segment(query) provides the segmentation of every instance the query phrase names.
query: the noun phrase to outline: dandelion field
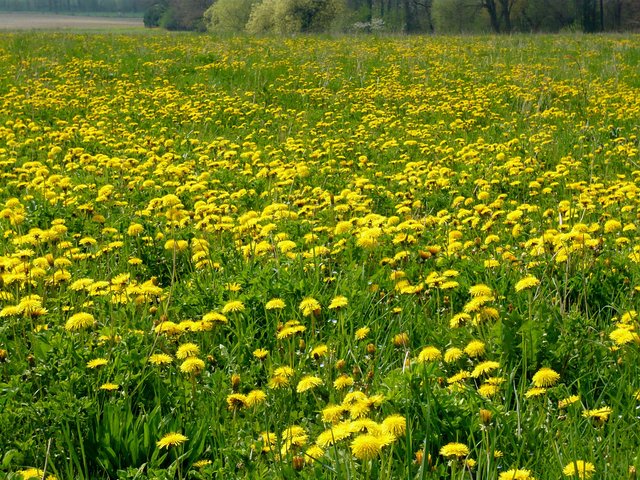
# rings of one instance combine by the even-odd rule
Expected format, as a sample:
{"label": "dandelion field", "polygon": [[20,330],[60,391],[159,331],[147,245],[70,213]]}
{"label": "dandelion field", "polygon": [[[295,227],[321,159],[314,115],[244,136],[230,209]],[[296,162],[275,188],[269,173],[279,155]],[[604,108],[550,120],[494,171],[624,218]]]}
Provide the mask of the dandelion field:
{"label": "dandelion field", "polygon": [[206,36],[155,34],[119,35],[56,33],[13,33],[0,36],[0,228],[0,478],[121,479],[218,478],[484,479],[633,478],[640,463],[638,297],[640,293],[640,67],[640,39],[636,36],[518,36],[508,37],[217,39]]}

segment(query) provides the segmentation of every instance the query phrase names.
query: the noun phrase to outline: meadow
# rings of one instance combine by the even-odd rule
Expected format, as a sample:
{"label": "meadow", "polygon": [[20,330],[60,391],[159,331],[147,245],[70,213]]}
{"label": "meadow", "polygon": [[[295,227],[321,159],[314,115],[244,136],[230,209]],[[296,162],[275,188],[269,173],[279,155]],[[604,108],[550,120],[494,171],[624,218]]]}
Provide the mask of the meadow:
{"label": "meadow", "polygon": [[376,37],[216,38],[202,35],[153,33],[141,35],[30,32],[0,35],[0,476],[9,479],[271,479],[635,479],[640,463],[640,342],[637,311],[640,292],[640,144],[640,36]]}

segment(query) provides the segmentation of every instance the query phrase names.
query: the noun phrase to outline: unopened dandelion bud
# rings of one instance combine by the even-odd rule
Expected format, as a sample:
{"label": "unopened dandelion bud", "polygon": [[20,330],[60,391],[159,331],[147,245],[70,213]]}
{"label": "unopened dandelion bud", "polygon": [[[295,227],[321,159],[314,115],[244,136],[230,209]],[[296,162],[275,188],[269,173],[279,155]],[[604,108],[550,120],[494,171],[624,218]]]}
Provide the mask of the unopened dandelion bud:
{"label": "unopened dandelion bud", "polygon": [[298,349],[301,351],[305,350],[306,346],[304,339],[301,339],[299,340]]}
{"label": "unopened dandelion bud", "polygon": [[409,343],[409,338],[408,333],[404,332],[399,334],[398,334],[393,337],[393,344],[394,346],[399,348],[403,347],[407,347]]}
{"label": "unopened dandelion bud", "polygon": [[480,409],[479,414],[481,424],[482,424],[486,426],[490,425],[492,421],[493,415],[491,411],[486,409]]}
{"label": "unopened dandelion bud", "polygon": [[233,392],[237,392],[238,389],[241,381],[240,375],[236,374],[233,374],[231,377],[231,387]]}
{"label": "unopened dandelion bud", "polygon": [[346,365],[346,361],[344,359],[340,359],[336,361],[335,368],[338,370],[342,370],[344,369]]}
{"label": "unopened dandelion bud", "polygon": [[168,316],[166,314],[162,314],[160,317],[160,322],[162,323],[168,321]]}
{"label": "unopened dandelion bud", "polygon": [[369,343],[367,346],[367,353],[371,355],[373,355],[376,351],[376,347],[373,343]]}
{"label": "unopened dandelion bud", "polygon": [[8,354],[7,350],[1,349],[0,350],[0,363],[5,362],[8,356]]}
{"label": "unopened dandelion bud", "polygon": [[292,462],[293,469],[297,471],[301,471],[304,467],[305,461],[304,457],[297,455],[293,457]]}
{"label": "unopened dandelion bud", "polygon": [[149,313],[153,315],[154,314],[158,311],[158,310],[157,306],[152,306],[151,308],[150,306]]}

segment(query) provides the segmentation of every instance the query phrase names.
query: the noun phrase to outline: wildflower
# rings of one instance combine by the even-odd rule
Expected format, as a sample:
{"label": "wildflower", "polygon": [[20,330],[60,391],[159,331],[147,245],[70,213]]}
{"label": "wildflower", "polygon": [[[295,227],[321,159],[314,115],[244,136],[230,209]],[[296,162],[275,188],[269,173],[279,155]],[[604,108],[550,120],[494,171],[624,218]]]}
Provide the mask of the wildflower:
{"label": "wildflower", "polygon": [[159,354],[154,354],[149,357],[149,363],[151,363],[155,365],[159,365],[168,364],[172,362],[172,358],[170,355],[161,353]]}
{"label": "wildflower", "polygon": [[262,403],[266,400],[266,395],[264,391],[260,390],[251,390],[246,396],[247,406],[252,407]]}
{"label": "wildflower", "polygon": [[181,360],[183,360],[190,357],[194,357],[198,355],[200,350],[196,344],[192,343],[187,343],[180,345],[176,353],[176,357]]}
{"label": "wildflower", "polygon": [[320,345],[316,347],[310,352],[310,355],[313,359],[318,360],[322,357],[326,356],[328,352],[328,347],[325,345]]}
{"label": "wildflower", "polygon": [[196,468],[202,468],[211,464],[212,464],[212,461],[208,459],[202,459],[204,460],[199,460],[193,463],[193,466]]}
{"label": "wildflower", "polygon": [[352,377],[342,374],[344,375],[341,375],[335,380],[333,384],[335,389],[337,390],[341,390],[350,387],[354,385],[354,380]]}
{"label": "wildflower", "polygon": [[94,369],[104,365],[108,364],[108,360],[104,358],[97,358],[87,362],[87,368]]}
{"label": "wildflower", "polygon": [[109,391],[114,391],[118,389],[119,389],[120,385],[108,382],[103,384],[99,387],[100,390]]}
{"label": "wildflower", "polygon": [[393,337],[392,342],[394,346],[399,348],[403,347],[406,348],[409,344],[409,338],[408,333],[404,332],[398,334]]}
{"label": "wildflower", "polygon": [[299,382],[296,389],[297,393],[302,393],[306,391],[314,388],[323,384],[323,381],[319,377],[311,376],[304,376]]}
{"label": "wildflower", "polygon": [[406,418],[400,415],[396,414],[388,417],[383,420],[382,425],[384,429],[385,429],[395,437],[399,437],[405,435],[406,431]]}
{"label": "wildflower", "polygon": [[499,386],[493,384],[487,383],[485,383],[478,387],[477,391],[479,395],[485,398],[489,398],[495,396],[500,390]]}
{"label": "wildflower", "polygon": [[531,472],[529,470],[521,469],[513,469],[503,472],[499,476],[499,480],[535,480],[535,478],[531,476]]}
{"label": "wildflower", "polygon": [[307,463],[315,461],[324,456],[324,450],[318,446],[314,445],[307,449],[305,453],[305,460]]}
{"label": "wildflower", "polygon": [[563,472],[564,476],[577,476],[580,480],[591,478],[593,474],[596,470],[594,465],[592,463],[581,460],[576,460],[571,462],[564,467]]}
{"label": "wildflower", "polygon": [[65,325],[65,329],[68,331],[75,331],[90,327],[95,324],[95,318],[90,313],[81,312],[73,315],[68,319]]}
{"label": "wildflower", "polygon": [[246,395],[237,393],[233,393],[228,395],[226,399],[227,404],[229,410],[237,410],[244,407],[248,406],[248,400]]}
{"label": "wildflower", "polygon": [[485,352],[485,344],[478,340],[473,340],[465,347],[464,351],[470,358],[481,357]]}
{"label": "wildflower", "polygon": [[446,458],[455,458],[459,459],[467,456],[470,452],[468,447],[464,444],[456,442],[452,442],[445,445],[440,449],[440,454]]}
{"label": "wildflower", "polygon": [[580,399],[580,397],[576,395],[559,400],[558,404],[558,408],[560,409],[564,409],[568,406],[576,402]]}
{"label": "wildflower", "polygon": [[328,308],[331,309],[338,309],[346,307],[348,304],[348,299],[345,297],[340,295],[333,298]]}
{"label": "wildflower", "polygon": [[351,444],[351,450],[354,456],[360,460],[369,460],[375,458],[380,454],[383,445],[378,437],[370,434],[364,434],[355,438]]}
{"label": "wildflower", "polygon": [[515,291],[518,292],[535,287],[540,285],[540,280],[536,278],[536,277],[532,275],[528,275],[516,283],[515,287]]}
{"label": "wildflower", "polygon": [[181,364],[180,369],[183,373],[194,374],[198,374],[204,369],[205,365],[204,361],[198,358],[194,357],[189,357]]}
{"label": "wildflower", "polygon": [[304,316],[316,315],[320,313],[321,307],[319,302],[315,299],[311,297],[306,297],[300,303],[299,307],[302,312]]}
{"label": "wildflower", "polygon": [[418,356],[417,361],[420,363],[431,362],[440,359],[442,355],[441,351],[437,348],[432,346],[429,346],[422,349]]}
{"label": "wildflower", "polygon": [[358,340],[362,340],[366,338],[370,331],[370,327],[362,327],[358,329],[357,329],[355,333],[355,339]]}
{"label": "wildflower", "polygon": [[336,423],[340,420],[343,415],[345,411],[345,407],[341,405],[329,405],[322,410],[322,418],[324,422],[331,423]]}
{"label": "wildflower", "polygon": [[547,391],[547,389],[542,387],[533,387],[531,388],[525,392],[525,398],[532,398],[544,395]]}
{"label": "wildflower", "polygon": [[551,369],[546,367],[543,367],[534,374],[532,379],[535,386],[538,387],[550,387],[556,384],[560,377],[558,373]]}
{"label": "wildflower", "polygon": [[286,305],[284,301],[279,298],[275,298],[270,300],[266,303],[265,308],[268,310],[278,310],[283,309]]}
{"label": "wildflower", "polygon": [[223,314],[230,313],[240,312],[244,311],[245,307],[243,303],[239,300],[235,300],[233,301],[228,302],[223,306],[222,311]]}
{"label": "wildflower", "polygon": [[444,361],[447,363],[452,363],[458,360],[462,357],[463,353],[461,349],[454,347],[447,349],[444,355]]}
{"label": "wildflower", "polygon": [[472,297],[492,297],[493,293],[491,288],[484,284],[478,284],[470,287],[469,292]]}
{"label": "wildflower", "polygon": [[484,374],[500,368],[500,364],[495,361],[486,361],[477,365],[471,373],[472,377],[477,378]]}
{"label": "wildflower", "polygon": [[605,423],[608,419],[613,410],[609,407],[605,406],[597,409],[587,410],[583,411],[583,417],[593,419],[597,424],[601,425]]}
{"label": "wildflower", "polygon": [[189,439],[180,433],[173,432],[165,435],[159,440],[156,444],[158,448],[167,448],[174,446],[179,446]]}
{"label": "wildflower", "polygon": [[253,356],[257,358],[259,360],[263,360],[268,356],[269,352],[267,349],[261,348],[257,349],[253,351]]}

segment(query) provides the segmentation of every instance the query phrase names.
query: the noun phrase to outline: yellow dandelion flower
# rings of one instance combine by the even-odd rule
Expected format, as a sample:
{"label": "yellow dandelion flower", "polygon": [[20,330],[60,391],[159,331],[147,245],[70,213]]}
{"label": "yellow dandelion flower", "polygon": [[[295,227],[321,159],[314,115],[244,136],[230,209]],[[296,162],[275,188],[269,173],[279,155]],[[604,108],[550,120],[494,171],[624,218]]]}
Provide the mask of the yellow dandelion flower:
{"label": "yellow dandelion flower", "polygon": [[319,459],[324,456],[324,450],[320,447],[316,445],[314,445],[307,449],[305,453],[305,462],[308,463],[315,461]]}
{"label": "yellow dandelion flower", "polygon": [[469,294],[473,297],[492,297],[493,295],[492,289],[488,286],[484,284],[478,284],[473,286],[469,290]]}
{"label": "yellow dandelion flower", "polygon": [[460,313],[455,315],[451,318],[449,324],[451,329],[452,328],[458,328],[467,323],[471,320],[471,315],[467,313]]}
{"label": "yellow dandelion flower", "polygon": [[306,297],[300,303],[299,307],[302,312],[304,316],[309,316],[313,314],[317,314],[321,311],[321,306],[319,302],[315,299],[311,297]]}
{"label": "yellow dandelion flower", "polygon": [[253,356],[259,360],[263,360],[268,356],[269,352],[267,349],[261,348],[257,349],[253,351]]}
{"label": "yellow dandelion flower", "polygon": [[535,386],[538,387],[550,387],[556,384],[560,377],[558,373],[551,369],[546,367],[543,367],[534,374],[532,379]]}
{"label": "yellow dandelion flower", "polygon": [[363,434],[365,435],[360,435],[353,440],[350,447],[354,456],[360,460],[369,460],[378,456],[381,452],[383,446],[379,438],[370,434]]}
{"label": "yellow dandelion flower", "polygon": [[447,349],[444,355],[444,361],[447,363],[452,363],[458,360],[463,357],[463,352],[461,349],[454,347]]}
{"label": "yellow dandelion flower", "polygon": [[515,287],[515,291],[518,292],[525,290],[530,289],[539,285],[540,285],[540,280],[536,278],[536,277],[532,275],[528,275],[516,283]]}
{"label": "yellow dandelion flower", "polygon": [[455,458],[459,459],[468,456],[470,452],[469,448],[464,444],[456,442],[451,442],[441,448],[439,453],[446,458]]}
{"label": "yellow dandelion flower", "polygon": [[103,384],[99,387],[100,390],[109,391],[113,391],[118,390],[120,386],[117,384],[116,384],[108,382]]}
{"label": "yellow dandelion flower", "polygon": [[87,368],[94,369],[108,364],[108,360],[104,358],[98,358],[88,361],[87,363]]}
{"label": "yellow dandelion flower", "polygon": [[476,340],[471,340],[465,348],[464,351],[469,357],[474,358],[483,356],[485,352],[485,345],[482,341]]}
{"label": "yellow dandelion flower", "polygon": [[310,357],[316,360],[318,360],[323,357],[327,355],[328,351],[328,347],[325,345],[320,345],[316,347],[310,352]]}
{"label": "yellow dandelion flower", "polygon": [[477,391],[479,395],[485,398],[490,398],[498,394],[500,390],[500,387],[496,385],[488,383],[485,383],[478,387]]}
{"label": "yellow dandelion flower", "polygon": [[582,480],[591,478],[596,471],[595,467],[592,463],[581,460],[575,460],[566,465],[563,470],[563,475],[568,476],[577,477]]}
{"label": "yellow dandelion flower", "polygon": [[228,302],[223,306],[222,311],[223,314],[240,312],[244,311],[245,308],[244,303],[238,300],[234,300]]}
{"label": "yellow dandelion flower", "polygon": [[341,405],[329,405],[322,410],[322,418],[324,422],[329,423],[335,424],[335,423],[339,422],[345,412],[345,407]]}
{"label": "yellow dandelion flower", "polygon": [[403,415],[395,414],[387,417],[383,420],[382,425],[384,429],[390,433],[395,437],[400,437],[405,435],[406,431],[406,419]]}
{"label": "yellow dandelion flower", "polygon": [[172,432],[163,436],[156,444],[158,448],[167,448],[175,446],[179,446],[188,440],[188,437],[176,432]]}
{"label": "yellow dandelion flower", "polygon": [[536,480],[531,474],[530,470],[522,469],[510,469],[510,470],[503,472],[499,475],[499,480]]}
{"label": "yellow dandelion flower", "polygon": [[202,359],[194,357],[189,357],[181,364],[180,369],[183,373],[192,374],[198,374],[204,369],[205,365],[204,361]]}
{"label": "yellow dandelion flower", "polygon": [[227,317],[222,314],[218,312],[210,312],[203,315],[202,320],[203,322],[220,323],[228,323],[228,321]]}
{"label": "yellow dandelion flower", "polygon": [[160,354],[154,354],[149,357],[149,363],[151,363],[155,365],[160,365],[169,364],[172,362],[172,358],[170,355],[162,353],[158,353]]}
{"label": "yellow dandelion flower", "polygon": [[560,400],[558,403],[558,408],[560,409],[564,409],[573,404],[579,401],[580,397],[578,395],[574,395]]}
{"label": "yellow dandelion flower", "polygon": [[348,299],[344,296],[339,295],[333,298],[329,306],[327,307],[330,309],[338,309],[346,307],[348,304]]}
{"label": "yellow dandelion flower", "polygon": [[583,413],[583,417],[592,419],[599,423],[603,423],[607,421],[613,410],[609,407],[601,407],[601,408],[589,410],[585,410]]}
{"label": "yellow dandelion flower", "polygon": [[472,377],[477,378],[486,373],[489,373],[501,367],[500,366],[499,362],[493,361],[486,361],[477,365],[471,373]]}
{"label": "yellow dandelion flower", "polygon": [[296,388],[297,393],[302,393],[312,389],[323,384],[323,380],[318,377],[312,376],[304,376],[299,382]]}
{"label": "yellow dandelion flower", "polygon": [[442,355],[441,351],[437,348],[432,346],[429,346],[422,349],[417,358],[418,363],[422,363],[435,361],[441,359]]}
{"label": "yellow dandelion flower", "polygon": [[176,358],[183,360],[190,357],[194,357],[198,355],[200,351],[199,346],[193,343],[186,343],[181,345],[180,345],[176,353]]}
{"label": "yellow dandelion flower", "polygon": [[286,304],[285,303],[282,299],[278,298],[275,298],[270,300],[266,303],[265,308],[268,310],[280,310],[284,308],[285,308]]}
{"label": "yellow dandelion flower", "polygon": [[338,390],[342,390],[346,388],[350,387],[354,385],[354,379],[351,377],[344,374],[342,375],[341,375],[337,378],[336,379],[333,384],[335,389]]}
{"label": "yellow dandelion flower", "polygon": [[246,401],[248,406],[251,407],[258,405],[266,401],[266,393],[261,390],[251,390],[246,396]]}
{"label": "yellow dandelion flower", "polygon": [[248,400],[246,395],[238,393],[234,393],[227,396],[226,400],[229,410],[237,410],[244,407],[248,406]]}
{"label": "yellow dandelion flower", "polygon": [[202,459],[204,460],[199,460],[193,463],[193,466],[196,468],[202,468],[212,464],[212,461],[207,459]]}
{"label": "yellow dandelion flower", "polygon": [[366,338],[370,332],[370,328],[368,327],[362,327],[358,329],[357,329],[355,333],[355,339],[358,340],[362,340]]}
{"label": "yellow dandelion flower", "polygon": [[96,323],[95,318],[91,314],[84,312],[80,312],[71,316],[67,321],[64,328],[68,331],[76,331],[84,329],[92,326]]}
{"label": "yellow dandelion flower", "polygon": [[532,387],[525,392],[525,398],[534,398],[540,396],[545,395],[547,391],[547,389],[542,387]]}

